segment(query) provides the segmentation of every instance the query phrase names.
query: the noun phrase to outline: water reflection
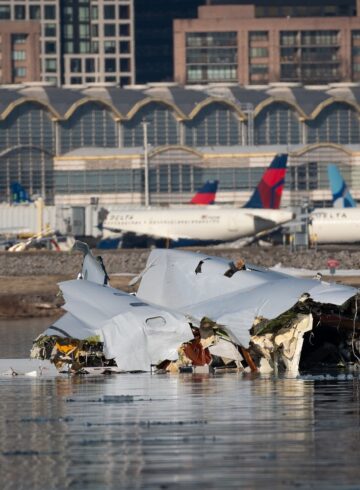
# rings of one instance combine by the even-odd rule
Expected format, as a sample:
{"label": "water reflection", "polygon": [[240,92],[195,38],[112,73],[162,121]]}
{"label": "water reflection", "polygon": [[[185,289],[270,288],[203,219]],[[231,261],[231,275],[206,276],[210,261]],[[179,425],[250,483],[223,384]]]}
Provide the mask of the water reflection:
{"label": "water reflection", "polygon": [[[294,379],[275,379],[271,377],[248,377],[234,373],[216,375],[171,375],[129,374],[89,378],[0,378],[1,397],[0,402],[0,480],[3,488],[72,488],[76,489],[129,488],[163,489],[170,488],[306,488],[359,488],[360,475],[359,460],[360,438],[359,379],[340,381],[321,381]],[[123,400],[120,395],[132,395],[132,399]]]}
{"label": "water reflection", "polygon": [[9,320],[0,320],[0,358],[24,358],[28,357],[32,345],[32,341],[50,325],[57,317],[52,318],[37,318]]}
{"label": "water reflection", "polygon": [[[266,485],[272,488],[316,485],[321,488],[358,488],[360,472],[358,463],[360,411],[358,381],[324,382],[278,379],[246,380],[236,374],[196,377],[140,374],[136,375],[119,375],[99,378],[27,379],[1,379],[1,424],[0,455],[1,480],[16,489],[27,481],[28,488],[150,488],[185,487],[191,484],[199,488],[260,488]],[[112,398],[112,402],[105,402],[104,396],[126,395],[133,395],[133,401],[122,402],[120,398]]]}

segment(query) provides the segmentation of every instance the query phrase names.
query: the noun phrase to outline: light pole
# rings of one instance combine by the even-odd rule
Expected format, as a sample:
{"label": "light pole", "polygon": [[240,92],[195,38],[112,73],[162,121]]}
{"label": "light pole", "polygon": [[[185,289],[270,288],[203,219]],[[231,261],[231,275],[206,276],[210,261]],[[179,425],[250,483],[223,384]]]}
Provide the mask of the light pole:
{"label": "light pole", "polygon": [[144,157],[144,176],[145,198],[145,206],[148,207],[150,203],[149,194],[149,171],[148,150],[147,129],[147,125],[149,124],[145,121],[142,122],[143,128],[143,135]]}

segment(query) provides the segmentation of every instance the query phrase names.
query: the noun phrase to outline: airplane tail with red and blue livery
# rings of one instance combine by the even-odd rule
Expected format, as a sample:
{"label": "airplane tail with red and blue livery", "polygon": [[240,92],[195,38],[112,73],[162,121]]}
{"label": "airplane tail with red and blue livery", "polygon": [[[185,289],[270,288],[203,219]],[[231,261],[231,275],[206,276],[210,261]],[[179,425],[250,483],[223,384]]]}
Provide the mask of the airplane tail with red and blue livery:
{"label": "airplane tail with red and blue livery", "polygon": [[288,154],[277,154],[272,161],[270,165],[264,173],[260,182],[247,203],[242,207],[246,208],[259,209],[259,208],[266,209],[279,209],[286,176]]}
{"label": "airplane tail with red and blue livery", "polygon": [[202,205],[207,205],[214,204],[218,185],[218,180],[212,181],[207,181],[197,192],[193,197],[190,202],[191,204]]}

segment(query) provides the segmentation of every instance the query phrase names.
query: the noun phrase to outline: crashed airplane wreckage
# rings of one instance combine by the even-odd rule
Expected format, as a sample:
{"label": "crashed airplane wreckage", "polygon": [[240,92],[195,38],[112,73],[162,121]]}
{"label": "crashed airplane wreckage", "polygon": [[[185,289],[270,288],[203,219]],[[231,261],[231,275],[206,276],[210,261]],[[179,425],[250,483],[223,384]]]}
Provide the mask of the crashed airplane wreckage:
{"label": "crashed airplane wreckage", "polygon": [[84,253],[82,270],[77,280],[62,282],[59,286],[64,297],[66,313],[34,341],[31,358],[50,359],[60,371],[79,373],[148,371],[155,370],[174,372],[188,371],[201,372],[224,368],[260,372],[286,372],[296,375],[299,370],[326,364],[334,365],[360,362],[360,325],[358,321],[358,289],[315,279],[301,279],[260,267],[196,253],[174,250],[154,250],[150,253],[145,270],[132,281],[131,285],[139,284],[137,295],[130,294],[111,287],[101,258],[93,256],[86,244],[77,241],[74,248]]}

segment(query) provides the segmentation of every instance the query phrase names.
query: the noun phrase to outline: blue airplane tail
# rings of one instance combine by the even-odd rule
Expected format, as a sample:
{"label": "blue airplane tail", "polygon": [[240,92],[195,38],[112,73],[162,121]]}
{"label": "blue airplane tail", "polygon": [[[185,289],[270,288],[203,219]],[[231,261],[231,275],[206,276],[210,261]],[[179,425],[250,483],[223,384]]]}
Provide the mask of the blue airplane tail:
{"label": "blue airplane tail", "polygon": [[287,168],[287,164],[288,154],[277,154],[272,161],[269,167],[265,171],[260,182],[247,203],[242,207],[249,208],[279,209],[284,185]]}
{"label": "blue airplane tail", "polygon": [[328,164],[328,176],[331,190],[332,194],[333,206],[339,208],[356,207],[356,202],[351,195],[346,183],[341,174],[338,168],[335,164]]}
{"label": "blue airplane tail", "polygon": [[213,204],[215,201],[218,184],[217,180],[213,181],[207,181],[196,193],[191,200],[191,204],[195,204],[206,205]]}
{"label": "blue airplane tail", "polygon": [[19,204],[28,202],[32,202],[28,193],[22,185],[18,182],[13,182],[10,184],[11,196],[11,202],[14,204]]}

